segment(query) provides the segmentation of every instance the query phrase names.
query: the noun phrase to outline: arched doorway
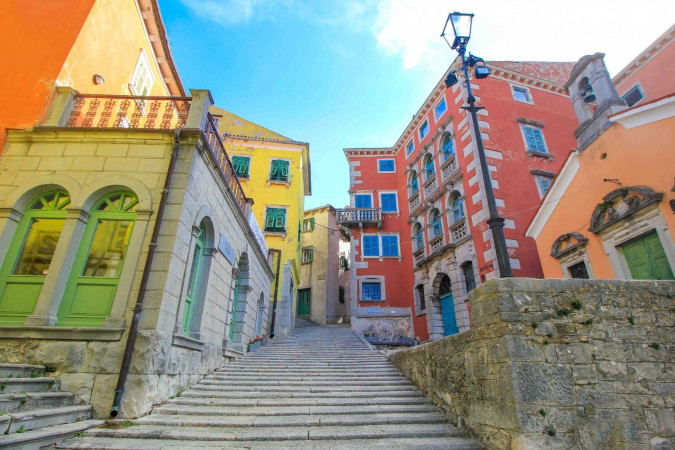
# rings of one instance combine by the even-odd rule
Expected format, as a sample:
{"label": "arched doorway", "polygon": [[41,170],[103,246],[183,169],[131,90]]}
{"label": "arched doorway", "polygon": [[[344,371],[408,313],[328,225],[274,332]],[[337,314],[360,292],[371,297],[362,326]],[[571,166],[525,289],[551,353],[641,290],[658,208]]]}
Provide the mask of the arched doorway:
{"label": "arched doorway", "polygon": [[444,336],[456,334],[459,332],[456,320],[454,304],[450,279],[447,274],[443,274],[439,286],[439,294],[443,324]]}

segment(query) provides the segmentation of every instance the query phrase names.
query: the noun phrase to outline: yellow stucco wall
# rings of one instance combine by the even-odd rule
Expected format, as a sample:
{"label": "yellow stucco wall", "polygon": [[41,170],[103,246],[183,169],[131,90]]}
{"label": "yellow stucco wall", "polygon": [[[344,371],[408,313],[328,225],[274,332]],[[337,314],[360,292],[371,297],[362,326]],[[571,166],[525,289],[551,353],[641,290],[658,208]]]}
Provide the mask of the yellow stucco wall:
{"label": "yellow stucco wall", "polygon": [[[83,93],[92,94],[104,94],[131,95],[129,84],[142,50],[148,59],[154,80],[150,95],[164,96],[169,94],[160,74],[135,0],[97,0],[93,7],[57,78],[57,85],[67,85]],[[95,74],[101,75],[106,80],[103,84],[95,85],[92,80]]]}

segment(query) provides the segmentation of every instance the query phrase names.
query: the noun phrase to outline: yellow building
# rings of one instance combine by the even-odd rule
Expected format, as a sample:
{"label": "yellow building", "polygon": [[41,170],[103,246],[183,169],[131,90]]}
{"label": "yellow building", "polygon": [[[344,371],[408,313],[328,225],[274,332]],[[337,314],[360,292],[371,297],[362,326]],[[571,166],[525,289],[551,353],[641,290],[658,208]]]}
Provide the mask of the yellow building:
{"label": "yellow building", "polygon": [[301,276],[301,230],[304,213],[304,197],[311,194],[311,183],[309,149],[309,143],[295,141],[217,107],[211,107],[210,112],[218,121],[218,127],[227,151],[247,197],[253,199],[252,211],[260,224],[269,248],[281,250],[281,264],[274,334],[278,336],[288,334],[293,327],[297,309],[296,292]]}

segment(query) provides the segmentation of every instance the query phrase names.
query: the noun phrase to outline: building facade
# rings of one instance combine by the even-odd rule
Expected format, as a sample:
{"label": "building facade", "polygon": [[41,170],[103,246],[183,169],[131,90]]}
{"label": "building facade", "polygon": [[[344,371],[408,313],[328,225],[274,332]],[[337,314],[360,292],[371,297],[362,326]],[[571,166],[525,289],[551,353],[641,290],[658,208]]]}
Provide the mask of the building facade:
{"label": "building facade", "polygon": [[[255,200],[251,207],[257,222],[261,224],[267,247],[281,251],[281,266],[278,291],[274,335],[279,336],[287,335],[293,329],[297,308],[297,293],[301,278],[301,229],[303,218],[305,195],[311,195],[311,175],[308,143],[295,141],[217,107],[212,107],[211,112],[218,121],[218,127],[228,152],[231,156],[238,177],[246,195]],[[271,293],[269,300],[274,300],[275,293]]]}
{"label": "building facade", "polygon": [[[373,310],[409,316],[414,336],[426,341],[469,329],[468,292],[479,283],[499,276],[491,233],[486,223],[488,209],[471,118],[464,108],[467,93],[463,80],[449,88],[440,80],[393,147],[377,149],[345,149],[350,168],[351,208],[338,212],[338,223],[349,226],[352,236],[352,294],[358,302],[354,318]],[[505,236],[514,277],[539,277],[543,276],[534,241],[522,235],[535,209],[575,143],[572,136],[575,126],[574,115],[564,86],[573,64],[549,62],[490,62],[491,76],[483,80],[471,79],[471,86],[479,106],[479,124],[499,213],[505,220]],[[448,70],[460,67],[457,59]]]}
{"label": "building facade", "polygon": [[345,264],[346,259],[339,254],[341,238],[341,234],[337,226],[335,210],[332,206],[328,205],[305,211],[302,227],[301,252],[301,283],[298,290],[297,317],[307,317],[312,322],[323,324],[349,323],[351,310],[346,291],[344,277],[340,277],[340,273],[349,269]]}
{"label": "building facade", "polygon": [[[601,54],[584,56],[577,64],[568,83],[569,89],[579,120],[579,127],[575,133],[579,142],[578,150],[571,154],[527,230],[527,235],[535,238],[546,278],[635,279],[675,279],[675,246],[674,242],[675,218],[675,189],[672,169],[675,158],[672,147],[675,137],[675,82],[673,33],[674,27],[673,26],[615,78],[619,83],[615,85],[609,77]],[[661,73],[659,78],[649,78],[655,72]]]}
{"label": "building facade", "polygon": [[[213,103],[209,91],[195,90],[186,95],[174,70],[160,16],[154,1],[79,2],[75,9],[81,26],[73,39],[64,41],[62,67],[44,66],[44,88],[35,93],[41,100],[29,99],[23,123],[3,123],[9,129],[0,161],[0,347],[2,362],[52,365],[63,389],[74,393],[77,401],[92,404],[97,417],[142,415],[234,357],[244,355],[247,341],[268,324],[270,308],[258,299],[268,295],[273,277],[265,247],[260,242],[261,231],[249,206],[253,203],[242,191],[209,110]],[[16,22],[37,17],[49,22],[63,16],[68,24],[71,2],[51,2],[14,12]],[[17,67],[30,87],[39,73],[34,67]],[[129,372],[122,372],[126,344],[131,343]],[[123,391],[115,391],[121,377],[126,377]]]}

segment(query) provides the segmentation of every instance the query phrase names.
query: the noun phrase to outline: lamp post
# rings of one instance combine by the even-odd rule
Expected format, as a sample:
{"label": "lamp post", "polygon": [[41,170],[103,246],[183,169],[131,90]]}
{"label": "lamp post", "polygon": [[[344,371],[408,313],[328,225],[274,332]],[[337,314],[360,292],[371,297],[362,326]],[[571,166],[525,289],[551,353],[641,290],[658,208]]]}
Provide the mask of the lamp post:
{"label": "lamp post", "polygon": [[[462,67],[468,95],[467,100],[468,105],[461,108],[469,111],[472,117],[474,133],[478,149],[479,160],[488,204],[489,216],[487,223],[492,233],[500,275],[500,277],[513,277],[503,230],[505,220],[499,216],[487,163],[477,116],[477,112],[484,107],[475,107],[475,99],[472,93],[469,77],[469,67],[475,67],[474,71],[476,78],[483,79],[490,75],[490,70],[482,59],[470,54],[466,58],[466,46],[470,38],[474,14],[466,14],[455,12],[448,14],[445,26],[441,35],[451,48],[460,54],[462,62]],[[459,81],[455,74],[456,70],[452,70],[445,81],[446,87],[450,87]],[[451,44],[447,39],[446,34],[447,24],[451,24],[454,37]]]}

